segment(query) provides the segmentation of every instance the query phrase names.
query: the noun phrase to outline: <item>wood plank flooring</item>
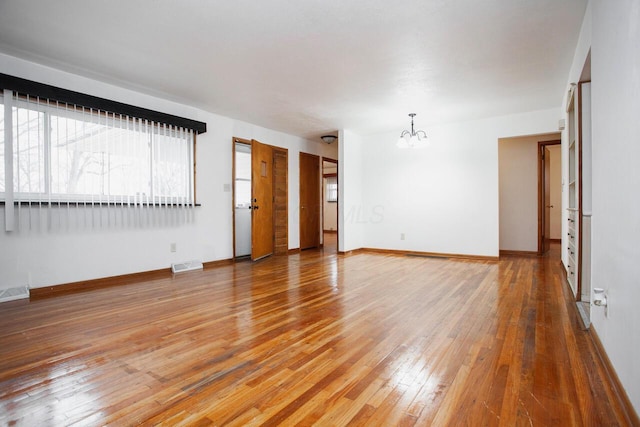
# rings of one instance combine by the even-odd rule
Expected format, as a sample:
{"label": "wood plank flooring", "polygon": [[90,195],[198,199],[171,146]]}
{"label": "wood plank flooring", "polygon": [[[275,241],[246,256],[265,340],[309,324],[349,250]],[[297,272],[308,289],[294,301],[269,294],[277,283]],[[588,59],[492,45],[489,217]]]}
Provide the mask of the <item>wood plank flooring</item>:
{"label": "wood plank flooring", "polygon": [[348,257],[328,253],[327,248],[253,262],[245,262],[167,278],[32,301],[17,301],[0,304],[0,424],[32,426],[56,425],[243,425],[554,426],[623,426],[628,424],[569,296],[562,280],[560,263],[556,258],[507,257],[497,262],[465,261],[362,253]]}

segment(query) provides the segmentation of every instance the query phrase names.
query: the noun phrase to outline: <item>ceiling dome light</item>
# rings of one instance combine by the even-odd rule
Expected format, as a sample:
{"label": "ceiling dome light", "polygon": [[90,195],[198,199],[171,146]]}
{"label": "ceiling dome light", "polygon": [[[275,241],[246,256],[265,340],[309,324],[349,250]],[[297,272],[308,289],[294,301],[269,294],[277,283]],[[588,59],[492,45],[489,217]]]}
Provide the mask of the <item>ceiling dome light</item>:
{"label": "ceiling dome light", "polygon": [[333,135],[324,135],[322,136],[321,137],[322,141],[328,144],[330,144],[336,141],[337,139],[337,137]]}

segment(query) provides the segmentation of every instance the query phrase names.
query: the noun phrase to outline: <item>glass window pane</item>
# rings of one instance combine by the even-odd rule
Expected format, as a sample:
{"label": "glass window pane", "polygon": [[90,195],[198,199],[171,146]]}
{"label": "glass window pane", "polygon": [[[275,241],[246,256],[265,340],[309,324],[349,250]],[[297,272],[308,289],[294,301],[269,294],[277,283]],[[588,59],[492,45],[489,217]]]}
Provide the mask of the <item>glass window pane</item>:
{"label": "glass window pane", "polygon": [[44,113],[32,110],[28,108],[13,107],[13,118],[14,128],[13,132],[14,190],[20,193],[30,194],[31,193],[41,193],[45,192],[44,173],[45,162],[44,155]]}
{"label": "glass window pane", "polygon": [[188,196],[189,191],[188,186],[189,181],[188,178],[190,172],[189,163],[189,145],[175,130],[167,129],[161,127],[154,135],[154,140],[153,144],[154,150],[153,168],[154,172],[154,193],[156,197],[182,200]]}
{"label": "glass window pane", "polygon": [[251,152],[246,152],[236,151],[236,168],[235,170],[236,178],[241,179],[251,180]]}
{"label": "glass window pane", "polygon": [[251,174],[252,170],[251,149],[250,145],[242,143],[235,143],[235,207],[244,208],[251,206]]}
{"label": "glass window pane", "polygon": [[150,194],[149,181],[149,135],[130,129],[108,126],[108,119],[104,117],[94,118],[94,121],[81,120],[54,114],[51,118],[51,159],[52,193],[59,195],[92,195],[100,197],[131,196]]}
{"label": "glass window pane", "polygon": [[244,180],[236,180],[235,185],[235,199],[236,207],[249,207],[251,204],[251,182]]}

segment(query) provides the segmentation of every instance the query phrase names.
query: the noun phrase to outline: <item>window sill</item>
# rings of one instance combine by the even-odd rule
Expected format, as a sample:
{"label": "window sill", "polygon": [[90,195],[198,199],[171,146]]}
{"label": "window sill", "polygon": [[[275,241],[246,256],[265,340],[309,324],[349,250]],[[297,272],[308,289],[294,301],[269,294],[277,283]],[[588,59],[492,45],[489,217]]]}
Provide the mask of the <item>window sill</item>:
{"label": "window sill", "polygon": [[[21,201],[19,202],[14,202],[14,206],[20,205],[21,206],[51,206],[90,207],[128,207],[126,208],[157,207],[181,208],[188,207],[201,207],[201,203],[196,203],[192,205],[179,204],[149,203],[135,203],[129,204],[117,202],[94,202],[62,201]],[[0,201],[0,206],[6,205],[6,201]]]}

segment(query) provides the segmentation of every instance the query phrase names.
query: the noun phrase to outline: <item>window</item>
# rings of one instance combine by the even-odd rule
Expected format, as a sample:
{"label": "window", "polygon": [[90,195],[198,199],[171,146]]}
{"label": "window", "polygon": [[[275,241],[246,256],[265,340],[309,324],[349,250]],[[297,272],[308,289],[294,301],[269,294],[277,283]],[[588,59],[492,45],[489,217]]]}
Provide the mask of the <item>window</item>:
{"label": "window", "polygon": [[[175,206],[190,207],[195,205],[194,161],[195,137],[197,132],[206,130],[206,126],[197,130],[170,122],[178,120],[188,120],[166,115],[169,122],[154,120],[163,114],[71,92],[92,101],[97,99],[99,104],[122,108],[122,113],[33,95],[25,95],[6,87],[0,94],[0,202],[4,202],[9,232],[13,206],[27,205],[50,206],[65,204],[69,206]],[[129,115],[130,111],[141,112],[141,116]],[[2,80],[7,76],[0,74],[0,84],[7,83]],[[143,116],[151,113],[151,118]]]}
{"label": "window", "polygon": [[[134,118],[56,103],[44,103],[27,98],[14,100],[12,107],[13,197],[15,201],[42,202],[78,202],[168,204],[193,204],[192,162],[193,132]],[[0,176],[0,191],[6,192],[5,173]],[[4,130],[4,104],[0,127]]]}
{"label": "window", "polygon": [[338,185],[336,176],[331,176],[326,178],[326,198],[327,202],[338,202]]}

